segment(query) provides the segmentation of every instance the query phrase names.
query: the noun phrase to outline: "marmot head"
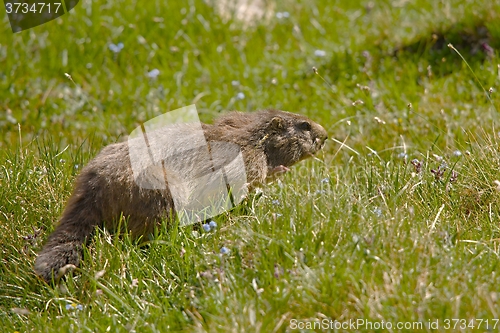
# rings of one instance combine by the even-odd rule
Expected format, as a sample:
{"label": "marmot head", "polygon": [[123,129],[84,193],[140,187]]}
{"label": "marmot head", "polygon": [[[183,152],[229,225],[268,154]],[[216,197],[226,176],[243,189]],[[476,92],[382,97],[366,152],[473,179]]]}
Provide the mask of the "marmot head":
{"label": "marmot head", "polygon": [[288,167],[304,159],[312,156],[322,148],[328,136],[325,130],[322,126],[303,116],[283,111],[273,110],[260,111],[264,123],[262,127],[266,129],[260,143],[264,149],[268,159],[268,165],[270,169],[282,165]]}
{"label": "marmot head", "polygon": [[288,167],[306,158],[310,157],[323,147],[327,134],[323,127],[304,116],[283,111],[271,109],[250,113],[233,112],[221,117],[213,125],[205,125],[207,140],[217,140],[234,142],[244,148],[250,147],[263,150],[266,157],[269,170],[281,166]]}

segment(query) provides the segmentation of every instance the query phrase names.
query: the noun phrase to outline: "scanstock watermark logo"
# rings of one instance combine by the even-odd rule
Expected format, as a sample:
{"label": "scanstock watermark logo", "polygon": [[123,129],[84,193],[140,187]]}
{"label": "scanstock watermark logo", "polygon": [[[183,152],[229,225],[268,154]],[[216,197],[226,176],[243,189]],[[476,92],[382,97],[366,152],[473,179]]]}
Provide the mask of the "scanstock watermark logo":
{"label": "scanstock watermark logo", "polygon": [[4,0],[5,8],[10,22],[11,28],[14,33],[29,29],[48,22],[57,18],[67,13],[78,4],[79,0]]}
{"label": "scanstock watermark logo", "polygon": [[129,154],[134,180],[141,190],[167,191],[172,199],[175,211],[181,225],[185,225],[203,221],[231,209],[240,203],[247,194],[248,188],[244,162],[240,146],[229,142],[215,141],[207,141],[204,134],[203,126],[210,126],[201,123],[195,105],[190,105],[164,114],[149,120],[131,132],[128,141]]}

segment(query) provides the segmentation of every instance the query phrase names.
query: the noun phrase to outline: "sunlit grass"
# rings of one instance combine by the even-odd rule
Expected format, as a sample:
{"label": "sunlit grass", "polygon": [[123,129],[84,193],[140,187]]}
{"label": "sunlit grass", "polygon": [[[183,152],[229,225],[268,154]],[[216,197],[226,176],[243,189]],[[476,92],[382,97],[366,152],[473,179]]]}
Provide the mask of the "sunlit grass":
{"label": "sunlit grass", "polygon": [[[498,272],[500,232],[499,195],[500,164],[498,119],[500,8],[494,1],[419,1],[354,1],[276,2],[274,12],[289,13],[249,24],[221,17],[215,8],[205,1],[142,3],[132,1],[82,2],[68,15],[40,27],[14,35],[4,18],[0,42],[0,251],[0,321],[3,331],[126,331],[149,332],[186,331],[285,331],[293,318],[304,321],[364,319],[374,321],[421,321],[451,318],[498,318]],[[260,194],[251,194],[241,207],[216,218],[217,228],[207,233],[198,225],[161,231],[144,245],[99,229],[86,248],[81,266],[56,289],[41,282],[33,273],[33,261],[63,208],[79,171],[104,145],[121,140],[140,123],[163,113],[195,102],[203,121],[211,121],[218,113],[234,109],[249,111],[270,106],[304,114],[323,124],[331,138],[317,160],[306,160]],[[447,46],[451,42],[464,59]],[[487,35],[476,29],[486,27]]]}

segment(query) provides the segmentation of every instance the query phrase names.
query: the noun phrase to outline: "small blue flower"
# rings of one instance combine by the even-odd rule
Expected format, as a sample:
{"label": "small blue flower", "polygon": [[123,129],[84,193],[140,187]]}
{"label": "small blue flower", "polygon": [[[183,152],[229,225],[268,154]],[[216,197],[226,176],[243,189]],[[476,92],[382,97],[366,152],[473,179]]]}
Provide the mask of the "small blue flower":
{"label": "small blue flower", "polygon": [[209,223],[209,226],[213,229],[217,228],[217,223],[215,221],[211,220]]}
{"label": "small blue flower", "polygon": [[324,177],[321,181],[321,183],[329,183],[330,180],[327,176],[325,179]]}
{"label": "small blue flower", "polygon": [[147,76],[152,79],[153,79],[157,78],[160,73],[160,71],[156,68],[152,70],[147,73]]}
{"label": "small blue flower", "polygon": [[396,156],[401,159],[405,159],[409,156],[405,153],[403,152],[400,153]]}
{"label": "small blue flower", "polygon": [[377,217],[381,217],[382,215],[382,211],[381,209],[377,207],[377,209],[376,207],[373,211]]}
{"label": "small blue flower", "polygon": [[115,53],[119,53],[124,47],[124,44],[121,42],[120,42],[117,44],[116,45],[112,43],[108,46],[111,51]]}
{"label": "small blue flower", "polygon": [[234,81],[231,81],[231,85],[234,87],[241,85],[240,84],[240,82],[236,80],[232,80]]}
{"label": "small blue flower", "polygon": [[276,199],[274,200],[272,200],[272,204],[275,205],[280,205],[280,201]]}
{"label": "small blue flower", "polygon": [[205,223],[205,224],[202,225],[203,228],[205,232],[209,232],[211,230],[211,226],[210,225]]}
{"label": "small blue flower", "polygon": [[453,155],[457,157],[460,157],[462,154],[463,153],[459,150],[457,150],[453,152]]}
{"label": "small blue flower", "polygon": [[288,18],[290,16],[289,12],[285,12],[287,11],[283,12],[277,12],[276,14],[276,18],[280,19],[284,18]]}
{"label": "small blue flower", "polygon": [[279,213],[277,213],[275,214],[276,218],[282,217],[283,215]]}
{"label": "small blue flower", "polygon": [[226,247],[224,246],[220,249],[220,253],[224,255],[229,254],[230,250]]}
{"label": "small blue flower", "polygon": [[326,56],[326,52],[323,50],[315,50],[314,55],[318,57],[322,57]]}
{"label": "small blue flower", "polygon": [[238,100],[242,100],[246,97],[245,96],[243,92],[239,92],[236,96],[236,97]]}
{"label": "small blue flower", "polygon": [[66,310],[72,310],[70,311],[79,310],[79,311],[83,310],[83,306],[80,304],[73,303],[69,304],[66,304]]}

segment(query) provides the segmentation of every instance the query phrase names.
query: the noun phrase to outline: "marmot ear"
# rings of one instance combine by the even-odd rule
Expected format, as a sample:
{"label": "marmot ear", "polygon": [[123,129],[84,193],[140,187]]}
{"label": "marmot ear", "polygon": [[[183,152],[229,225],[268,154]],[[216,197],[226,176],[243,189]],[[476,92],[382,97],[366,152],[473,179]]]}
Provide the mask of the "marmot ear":
{"label": "marmot ear", "polygon": [[275,129],[279,129],[281,130],[285,128],[285,123],[283,119],[281,117],[277,116],[275,117],[273,117],[270,122],[270,126]]}

